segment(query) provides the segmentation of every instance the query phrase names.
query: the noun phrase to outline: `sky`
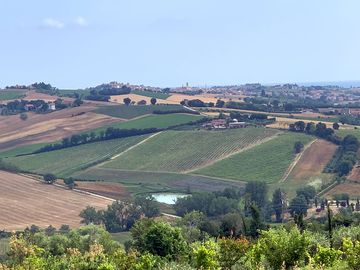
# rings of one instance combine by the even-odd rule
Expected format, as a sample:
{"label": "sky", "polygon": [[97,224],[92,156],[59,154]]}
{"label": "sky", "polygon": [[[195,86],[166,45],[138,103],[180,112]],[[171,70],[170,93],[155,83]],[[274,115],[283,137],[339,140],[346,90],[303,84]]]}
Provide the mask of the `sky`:
{"label": "sky", "polygon": [[273,83],[360,80],[360,0],[354,0],[126,0],[22,0],[0,0],[0,87],[16,84],[28,84],[38,81],[48,82],[57,87],[71,89],[88,87],[111,81],[166,87],[181,86],[187,82],[192,86],[229,85],[247,83]]}

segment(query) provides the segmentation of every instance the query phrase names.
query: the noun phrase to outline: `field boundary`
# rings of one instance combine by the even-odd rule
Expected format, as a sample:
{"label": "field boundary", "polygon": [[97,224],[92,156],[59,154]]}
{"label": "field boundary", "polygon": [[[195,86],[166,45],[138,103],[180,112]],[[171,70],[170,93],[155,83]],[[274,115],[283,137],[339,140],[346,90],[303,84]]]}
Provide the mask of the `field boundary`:
{"label": "field boundary", "polygon": [[272,140],[274,139],[282,133],[277,133],[272,136],[265,138],[243,148],[238,151],[229,154],[222,157],[218,159],[203,165],[187,171],[183,171],[184,174],[187,174],[204,168],[212,165],[215,163],[230,157],[234,155],[238,154],[251,149],[252,148],[267,142]]}
{"label": "field boundary", "polygon": [[310,147],[311,147],[311,145],[317,141],[319,140],[317,138],[306,145],[302,151],[298,154],[296,156],[293,161],[285,172],[283,176],[279,182],[280,183],[281,183],[285,182],[295,167],[298,163],[301,158],[306,150]]}
{"label": "field boundary", "polygon": [[[91,196],[108,200],[113,202],[117,200],[104,196],[89,192],[81,190],[75,188],[70,190],[78,193],[80,193],[85,194]],[[17,174],[31,180],[31,179],[38,182],[42,182],[42,180],[40,178],[33,175],[28,174],[24,173],[19,173]],[[68,190],[70,189],[63,185],[55,183],[52,184],[52,185],[61,189]]]}
{"label": "field boundary", "polygon": [[158,132],[154,134],[153,134],[150,136],[141,141],[134,145],[130,147],[118,154],[115,154],[117,155],[111,157],[110,160],[113,160],[120,156],[121,156],[131,150],[140,145],[144,143],[148,140],[158,135],[163,132]]}

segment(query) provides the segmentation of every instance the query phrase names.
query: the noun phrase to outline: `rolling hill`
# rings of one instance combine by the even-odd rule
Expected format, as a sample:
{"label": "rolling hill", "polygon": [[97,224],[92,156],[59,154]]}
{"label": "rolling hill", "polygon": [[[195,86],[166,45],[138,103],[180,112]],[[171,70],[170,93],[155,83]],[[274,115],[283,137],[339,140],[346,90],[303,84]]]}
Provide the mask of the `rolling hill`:
{"label": "rolling hill", "polygon": [[251,146],[257,144],[270,137],[279,133],[274,130],[259,128],[248,128],[246,129],[220,131],[166,131],[152,138],[147,142],[129,151],[126,155],[115,159],[103,165],[103,167],[109,168],[126,170],[147,171],[182,172],[186,172],[212,163],[229,155]]}
{"label": "rolling hill", "polygon": [[214,164],[196,171],[195,173],[202,175],[244,181],[264,181],[268,183],[273,183],[280,180],[293,160],[295,156],[293,148],[296,141],[301,141],[304,145],[314,139],[313,137],[303,134],[297,133],[284,133],[271,140],[239,153],[225,159],[219,161]]}

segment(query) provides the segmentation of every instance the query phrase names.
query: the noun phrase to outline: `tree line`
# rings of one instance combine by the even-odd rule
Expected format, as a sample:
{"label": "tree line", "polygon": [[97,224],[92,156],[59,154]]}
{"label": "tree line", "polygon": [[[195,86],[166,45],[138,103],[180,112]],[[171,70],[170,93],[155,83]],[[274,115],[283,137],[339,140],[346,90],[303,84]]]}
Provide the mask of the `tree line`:
{"label": "tree line", "polygon": [[62,139],[61,143],[51,144],[47,145],[33,152],[32,154],[57,150],[70,147],[78,146],[84,144],[90,143],[107,140],[122,138],[147,134],[158,132],[161,130],[156,128],[136,129],[121,129],[112,127],[108,127],[105,131],[101,131],[98,133],[93,132],[89,133],[77,134]]}

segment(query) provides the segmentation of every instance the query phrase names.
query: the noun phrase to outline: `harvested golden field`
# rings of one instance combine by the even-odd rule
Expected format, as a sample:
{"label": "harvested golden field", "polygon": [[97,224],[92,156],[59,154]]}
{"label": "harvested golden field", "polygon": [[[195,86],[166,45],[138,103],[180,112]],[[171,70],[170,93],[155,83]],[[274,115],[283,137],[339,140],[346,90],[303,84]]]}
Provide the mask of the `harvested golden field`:
{"label": "harvested golden field", "polygon": [[60,98],[66,102],[71,102],[74,100],[73,98],[65,97],[52,96],[47,94],[41,93],[39,93],[34,90],[31,90],[26,92],[26,96],[22,99],[27,100],[43,100],[46,102],[53,102],[57,99]]}
{"label": "harvested golden field", "polygon": [[[136,94],[127,94],[125,95],[114,95],[110,97],[110,102],[121,103],[119,104],[124,104],[123,99],[128,97],[129,99],[130,97],[131,101],[135,101],[136,103],[142,100],[145,100],[147,105],[151,104],[150,99],[151,101],[151,97],[144,96]],[[177,102],[169,100],[159,99],[157,97],[157,104],[179,104],[179,102]]]}
{"label": "harvested golden field", "polygon": [[1,187],[0,194],[0,229],[4,229],[8,231],[15,230],[21,230],[33,224],[42,227],[46,227],[50,225],[54,226],[58,228],[63,224],[67,224],[71,227],[79,227],[81,219],[79,214],[85,207],[89,205],[99,209],[105,209],[107,205],[112,203],[112,200],[93,195],[73,191],[52,185],[45,184],[27,177],[2,171],[0,171],[0,183]]}
{"label": "harvested golden field", "polygon": [[0,128],[1,132],[0,137],[0,149],[4,150],[15,146],[28,145],[26,144],[49,142],[55,141],[71,135],[77,133],[91,129],[100,127],[106,124],[122,121],[121,119],[90,112],[95,109],[95,105],[86,105],[79,107],[57,111],[51,113],[43,114],[28,113],[28,118],[25,122],[19,118],[19,115],[7,116],[0,116]]}
{"label": "harvested golden field", "polygon": [[206,103],[210,102],[217,103],[215,102],[219,99],[214,96],[208,94],[206,95],[191,95],[177,94],[173,94],[165,100],[173,102],[177,104],[178,104],[185,99],[190,100],[198,99],[201,100]]}
{"label": "harvested golden field", "polygon": [[313,176],[320,175],[326,165],[331,159],[337,148],[337,146],[329,142],[324,140],[318,139],[307,148],[303,153],[301,157],[292,171],[290,177],[295,180],[307,179]]}
{"label": "harvested golden field", "polygon": [[[312,122],[316,123],[321,122],[325,124],[328,128],[332,128],[333,124],[332,122],[328,122],[319,120],[312,120],[300,119],[281,117],[276,117],[276,122],[266,126],[272,128],[288,129],[289,125],[294,123],[298,121],[302,121],[306,123]],[[340,125],[340,129],[354,129],[354,126],[350,125]]]}

